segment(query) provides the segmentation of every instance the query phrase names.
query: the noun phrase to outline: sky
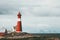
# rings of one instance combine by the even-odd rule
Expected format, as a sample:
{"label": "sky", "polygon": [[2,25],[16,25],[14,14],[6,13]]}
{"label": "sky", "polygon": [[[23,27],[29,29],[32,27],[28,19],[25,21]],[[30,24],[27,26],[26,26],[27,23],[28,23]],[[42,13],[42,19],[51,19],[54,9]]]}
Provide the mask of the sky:
{"label": "sky", "polygon": [[6,29],[12,31],[13,31],[13,25],[14,27],[17,23],[17,15],[19,11],[20,11],[20,12],[22,16],[21,20],[22,22],[22,26],[23,32],[34,33],[60,33],[59,29],[60,31],[60,0],[0,0],[0,32],[5,30]]}

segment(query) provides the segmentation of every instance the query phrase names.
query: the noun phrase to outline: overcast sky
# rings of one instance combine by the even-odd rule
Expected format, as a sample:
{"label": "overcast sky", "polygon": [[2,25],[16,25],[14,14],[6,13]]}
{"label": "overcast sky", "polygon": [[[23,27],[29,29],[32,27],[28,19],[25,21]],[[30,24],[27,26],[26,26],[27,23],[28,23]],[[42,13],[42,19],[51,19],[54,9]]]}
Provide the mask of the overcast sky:
{"label": "overcast sky", "polygon": [[60,33],[59,29],[60,31],[60,0],[0,0],[0,24],[1,28],[0,26],[0,31],[4,31],[5,27],[6,28],[9,30],[10,30],[14,27],[12,26],[15,26],[17,22],[17,13],[20,11],[22,15],[22,24],[23,32],[36,33]]}

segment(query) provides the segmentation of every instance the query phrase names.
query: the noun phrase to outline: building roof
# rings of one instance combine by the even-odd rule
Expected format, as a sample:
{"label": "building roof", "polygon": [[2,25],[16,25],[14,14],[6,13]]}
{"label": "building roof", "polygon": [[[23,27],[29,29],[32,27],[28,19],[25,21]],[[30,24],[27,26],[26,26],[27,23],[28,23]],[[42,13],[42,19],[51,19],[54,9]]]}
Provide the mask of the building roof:
{"label": "building roof", "polygon": [[5,34],[6,33],[0,32],[0,36],[4,36]]}

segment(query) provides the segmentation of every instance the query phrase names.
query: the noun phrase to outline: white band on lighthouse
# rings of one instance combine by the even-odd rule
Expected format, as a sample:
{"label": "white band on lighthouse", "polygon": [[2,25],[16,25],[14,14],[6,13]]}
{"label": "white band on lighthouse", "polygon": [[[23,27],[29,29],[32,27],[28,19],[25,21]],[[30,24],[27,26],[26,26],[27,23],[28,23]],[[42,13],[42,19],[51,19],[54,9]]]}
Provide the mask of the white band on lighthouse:
{"label": "white band on lighthouse", "polygon": [[20,17],[18,20],[19,21],[21,21]]}

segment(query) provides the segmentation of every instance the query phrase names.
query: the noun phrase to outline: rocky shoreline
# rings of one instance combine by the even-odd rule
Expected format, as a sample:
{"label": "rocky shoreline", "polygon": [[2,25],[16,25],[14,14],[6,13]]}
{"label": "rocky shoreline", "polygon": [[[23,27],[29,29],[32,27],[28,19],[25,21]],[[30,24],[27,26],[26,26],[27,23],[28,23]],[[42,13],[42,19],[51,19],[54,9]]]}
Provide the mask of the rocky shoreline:
{"label": "rocky shoreline", "polygon": [[0,36],[0,40],[60,40],[60,34],[35,34],[23,33],[11,33],[5,36],[1,37]]}

